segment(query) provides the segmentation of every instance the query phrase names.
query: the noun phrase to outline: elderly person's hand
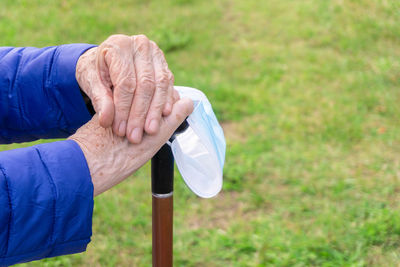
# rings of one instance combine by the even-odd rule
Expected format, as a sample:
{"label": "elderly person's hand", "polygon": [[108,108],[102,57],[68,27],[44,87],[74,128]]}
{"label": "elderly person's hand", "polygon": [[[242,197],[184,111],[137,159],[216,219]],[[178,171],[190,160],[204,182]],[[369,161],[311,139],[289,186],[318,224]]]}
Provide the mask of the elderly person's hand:
{"label": "elderly person's hand", "polygon": [[160,128],[161,117],[169,115],[172,109],[172,105],[179,99],[178,93],[173,89],[174,77],[169,69],[163,53],[154,42],[143,35],[130,36],[122,35],[112,35],[99,46],[88,50],[78,59],[76,70],[76,78],[81,88],[91,100],[95,110],[99,115],[99,124],[105,128],[112,126],[113,132],[122,137],[126,135],[130,142],[140,144],[144,131],[148,134],[156,134]]}
{"label": "elderly person's hand", "polygon": [[141,144],[132,144],[125,138],[115,135],[110,128],[104,128],[99,125],[99,120],[98,115],[95,115],[92,120],[83,126],[73,135],[69,138],[77,142],[81,148],[85,156],[91,175],[94,188],[94,195],[97,195],[107,190],[113,186],[119,183],[138,169],[152,157],[171,136],[176,129],[193,110],[193,102],[187,98],[183,98],[174,104],[170,115],[161,118],[160,123],[160,131],[153,135],[144,134]]}

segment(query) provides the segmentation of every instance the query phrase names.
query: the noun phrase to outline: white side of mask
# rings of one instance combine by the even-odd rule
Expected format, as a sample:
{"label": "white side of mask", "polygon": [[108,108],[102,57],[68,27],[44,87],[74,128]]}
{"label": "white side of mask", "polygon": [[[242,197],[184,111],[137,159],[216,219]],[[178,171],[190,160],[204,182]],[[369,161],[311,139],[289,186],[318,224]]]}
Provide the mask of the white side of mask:
{"label": "white side of mask", "polygon": [[216,118],[210,103],[205,95],[199,90],[192,88],[179,86],[175,86],[181,97],[187,97],[193,100],[194,104],[194,110],[187,120],[189,127],[184,132],[177,135],[170,145],[179,170],[187,186],[197,195],[204,198],[209,198],[218,194],[222,188],[223,174],[223,169],[225,157],[226,144],[223,131]]}

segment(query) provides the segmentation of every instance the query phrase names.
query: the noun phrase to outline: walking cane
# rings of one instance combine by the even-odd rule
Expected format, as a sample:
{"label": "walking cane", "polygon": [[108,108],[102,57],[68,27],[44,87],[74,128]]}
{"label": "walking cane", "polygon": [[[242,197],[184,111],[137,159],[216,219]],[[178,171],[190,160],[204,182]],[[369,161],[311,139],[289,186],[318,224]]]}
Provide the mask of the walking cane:
{"label": "walking cane", "polygon": [[[174,169],[174,158],[170,146],[165,143],[151,160],[152,196],[152,253],[153,267],[172,267],[173,263],[173,191]],[[184,131],[188,126],[188,124],[185,120],[178,128],[170,139],[171,143],[176,134]]]}

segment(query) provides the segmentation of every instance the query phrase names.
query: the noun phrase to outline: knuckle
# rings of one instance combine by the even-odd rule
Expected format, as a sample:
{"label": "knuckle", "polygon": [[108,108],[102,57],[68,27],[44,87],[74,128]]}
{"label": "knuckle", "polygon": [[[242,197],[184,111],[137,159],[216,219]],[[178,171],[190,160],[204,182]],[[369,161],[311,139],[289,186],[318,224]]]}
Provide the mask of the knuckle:
{"label": "knuckle", "polygon": [[134,103],[134,110],[138,112],[139,113],[143,113],[147,112],[153,97],[153,91],[151,90],[141,89],[143,90],[136,90],[134,98],[135,98]]}
{"label": "knuckle", "polygon": [[99,52],[101,56],[107,62],[107,66],[111,64],[111,61],[109,60],[113,59],[119,54],[120,48],[118,43],[114,41],[108,41],[101,45],[101,48]]}
{"label": "knuckle", "polygon": [[165,66],[168,66],[166,61],[165,59],[165,55],[163,51],[157,47],[157,52],[162,61]]}
{"label": "knuckle", "polygon": [[148,37],[144,34],[138,34],[140,35],[135,35],[138,40],[145,40],[149,41]]}
{"label": "knuckle", "polygon": [[159,60],[163,62],[164,60],[165,62],[165,56],[163,52],[154,42],[150,44],[152,44],[154,43],[154,45],[152,45],[152,48],[154,56],[159,59]]}
{"label": "knuckle", "polygon": [[140,42],[136,44],[135,43],[136,52],[142,54],[147,54],[149,50],[148,44],[145,42]]}
{"label": "knuckle", "polygon": [[157,77],[157,86],[161,88],[162,89],[167,89],[167,88],[169,84],[169,80],[170,82],[168,75],[166,74],[164,74]]}
{"label": "knuckle", "polygon": [[151,45],[153,49],[159,49],[158,46],[154,41],[150,40],[149,39],[150,45]]}
{"label": "knuckle", "polygon": [[98,94],[91,94],[91,97],[90,98],[94,106],[95,110],[99,110],[97,109],[95,108],[99,108],[99,105],[101,100],[101,96]]}
{"label": "knuckle", "polygon": [[155,83],[154,80],[147,75],[145,75],[141,77],[138,82],[138,88],[142,90],[140,91],[154,91],[155,87]]}
{"label": "knuckle", "polygon": [[165,101],[165,99],[161,99],[153,103],[151,109],[151,113],[152,113],[154,117],[159,117],[159,116],[161,112],[164,107]]}
{"label": "knuckle", "polygon": [[141,54],[145,54],[149,53],[150,48],[150,44],[149,40],[146,36],[142,35],[139,35],[135,37],[134,40],[135,53],[139,53],[139,55]]}
{"label": "knuckle", "polygon": [[148,37],[142,34],[139,35],[137,35],[133,37],[136,43],[137,42],[138,44],[142,44],[144,43],[148,45],[150,44],[149,39],[147,38]]}
{"label": "knuckle", "polygon": [[118,45],[130,43],[130,39],[127,35],[119,34],[115,34],[108,37],[105,43],[110,44]]}
{"label": "knuckle", "polygon": [[180,96],[178,92],[174,89],[173,90],[173,101],[175,102],[179,100],[180,98]]}
{"label": "knuckle", "polygon": [[116,100],[116,110],[117,116],[122,113],[124,114],[128,113],[131,105],[131,99],[126,97],[121,97]]}
{"label": "knuckle", "polygon": [[114,35],[110,35],[108,38],[108,40],[115,40],[126,37],[126,35],[120,34],[112,34]]}
{"label": "knuckle", "polygon": [[174,78],[175,80],[173,73],[168,69],[167,71],[168,79],[171,84],[174,84]]}
{"label": "knuckle", "polygon": [[123,78],[119,83],[118,86],[123,93],[131,95],[132,94],[133,94],[136,88],[136,79],[133,77],[131,76]]}
{"label": "knuckle", "polygon": [[146,110],[147,108],[145,104],[149,105],[148,104],[150,103],[154,93],[149,90],[140,90],[136,92],[135,97],[137,97],[139,102],[136,108],[136,110]]}

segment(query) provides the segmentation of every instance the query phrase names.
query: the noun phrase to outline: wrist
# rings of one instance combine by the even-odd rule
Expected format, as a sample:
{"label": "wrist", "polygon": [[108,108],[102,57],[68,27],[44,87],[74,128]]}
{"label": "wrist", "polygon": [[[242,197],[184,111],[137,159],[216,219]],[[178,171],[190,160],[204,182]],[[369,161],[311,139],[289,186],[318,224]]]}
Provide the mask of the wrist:
{"label": "wrist", "polygon": [[92,120],[83,126],[73,135],[67,138],[74,141],[78,144],[82,151],[89,169],[94,190],[94,196],[98,195],[104,192],[119,183],[126,178],[146,162],[142,159],[146,152],[144,151],[138,155],[137,150],[132,147],[126,139],[113,135],[111,128],[104,128],[99,125],[97,115]]}
{"label": "wrist", "polygon": [[74,135],[68,138],[68,139],[73,141],[78,144],[78,145],[82,152],[86,161],[86,163],[88,167],[91,179],[93,186],[93,192],[94,196],[96,196],[106,190],[104,190],[100,192],[99,177],[101,172],[100,167],[102,165],[101,162],[93,160],[93,159],[97,158],[96,157],[92,151],[85,145],[85,140],[81,140],[83,139]]}
{"label": "wrist", "polygon": [[76,67],[75,76],[79,86],[80,87],[82,92],[90,99],[90,91],[89,93],[90,85],[90,79],[92,75],[90,70],[96,66],[96,57],[97,47],[94,47],[89,49],[80,56],[77,62]]}
{"label": "wrist", "polygon": [[97,47],[92,47],[94,48],[89,49],[79,57],[79,58],[76,65],[76,69],[75,76],[77,81],[80,88],[80,92],[85,103],[86,107],[92,116],[96,113],[95,112],[92,102],[89,96],[90,82],[88,79],[88,70],[91,63],[92,65],[92,69],[95,63],[95,62]]}

